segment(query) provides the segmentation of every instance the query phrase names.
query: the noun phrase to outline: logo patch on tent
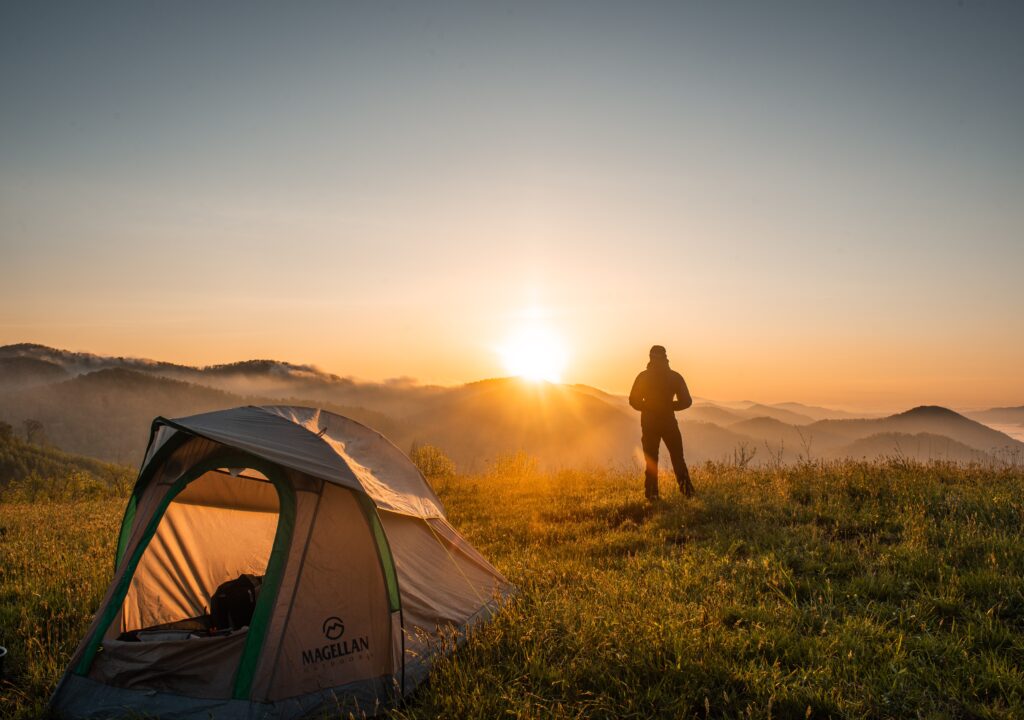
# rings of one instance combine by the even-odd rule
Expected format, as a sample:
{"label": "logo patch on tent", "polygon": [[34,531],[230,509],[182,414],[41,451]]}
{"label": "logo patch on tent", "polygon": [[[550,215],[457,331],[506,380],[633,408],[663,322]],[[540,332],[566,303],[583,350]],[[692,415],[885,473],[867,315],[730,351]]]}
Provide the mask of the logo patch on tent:
{"label": "logo patch on tent", "polygon": [[350,662],[358,658],[372,657],[369,653],[369,638],[365,636],[341,640],[345,632],[344,622],[338,616],[330,616],[322,622],[322,633],[329,642],[323,646],[302,650],[302,662],[303,666],[317,665],[328,662],[332,665],[342,662]]}
{"label": "logo patch on tent", "polygon": [[323,624],[323,635],[329,640],[337,640],[344,634],[345,628],[342,620],[335,616],[327,618]]}

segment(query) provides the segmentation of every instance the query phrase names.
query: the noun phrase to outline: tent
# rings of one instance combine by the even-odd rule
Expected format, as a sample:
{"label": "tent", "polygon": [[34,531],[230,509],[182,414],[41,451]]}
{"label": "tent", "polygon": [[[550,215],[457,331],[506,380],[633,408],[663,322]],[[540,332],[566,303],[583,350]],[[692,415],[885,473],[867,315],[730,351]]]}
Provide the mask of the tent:
{"label": "tent", "polygon": [[[382,435],[350,419],[321,410],[289,406],[241,407],[173,420],[156,418],[135,489],[128,503],[117,544],[114,578],[91,625],[50,701],[54,713],[62,717],[293,718],[313,714],[372,714],[397,702],[426,678],[432,658],[452,648],[472,625],[489,617],[513,588],[447,521],[441,502],[412,462]],[[242,585],[250,604],[247,615],[216,620],[216,605]]]}

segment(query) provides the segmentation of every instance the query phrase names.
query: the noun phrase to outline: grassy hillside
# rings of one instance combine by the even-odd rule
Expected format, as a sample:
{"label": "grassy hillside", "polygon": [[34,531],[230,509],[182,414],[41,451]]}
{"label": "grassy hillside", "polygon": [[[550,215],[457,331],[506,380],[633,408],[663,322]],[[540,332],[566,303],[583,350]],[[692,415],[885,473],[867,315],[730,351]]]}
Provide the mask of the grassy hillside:
{"label": "grassy hillside", "polygon": [[[490,474],[452,477],[436,485],[454,524],[521,589],[517,598],[455,654],[437,664],[430,683],[393,716],[409,719],[446,717],[899,718],[1020,718],[1024,707],[1024,471],[903,462],[876,464],[846,462],[761,470],[709,465],[694,469],[699,498],[684,502],[664,477],[665,504],[651,507],[640,501],[641,478],[609,471],[536,474],[528,463],[498,463]],[[36,718],[96,606],[110,577],[114,537],[123,504],[114,500],[0,505],[0,642],[10,647],[9,682],[0,688],[0,717]]]}
{"label": "grassy hillside", "polygon": [[33,500],[40,497],[55,496],[61,497],[69,494],[99,496],[126,492],[134,481],[137,472],[132,468],[106,463],[86,457],[69,454],[53,448],[43,447],[25,442],[16,437],[9,426],[0,425],[0,500]]}

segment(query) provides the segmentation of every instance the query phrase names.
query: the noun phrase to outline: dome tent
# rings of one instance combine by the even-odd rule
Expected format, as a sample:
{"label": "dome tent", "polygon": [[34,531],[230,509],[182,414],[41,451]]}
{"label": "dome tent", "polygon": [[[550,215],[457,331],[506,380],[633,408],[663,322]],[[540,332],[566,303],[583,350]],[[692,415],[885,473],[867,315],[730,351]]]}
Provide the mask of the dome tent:
{"label": "dome tent", "polygon": [[[372,714],[412,691],[427,675],[430,662],[452,633],[461,637],[470,626],[489,617],[512,587],[447,521],[441,502],[409,459],[380,434],[337,414],[301,407],[269,406],[240,408],[154,422],[149,444],[118,538],[114,577],[96,615],[50,701],[55,714],[66,717],[293,718],[324,710]],[[246,621],[219,627],[212,621],[214,598],[234,578],[259,579]]]}

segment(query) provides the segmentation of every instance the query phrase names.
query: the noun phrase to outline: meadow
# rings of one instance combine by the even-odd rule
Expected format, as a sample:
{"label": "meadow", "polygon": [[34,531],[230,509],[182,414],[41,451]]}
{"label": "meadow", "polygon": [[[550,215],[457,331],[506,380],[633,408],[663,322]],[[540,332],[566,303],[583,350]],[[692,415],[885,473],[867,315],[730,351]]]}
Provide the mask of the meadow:
{"label": "meadow", "polygon": [[[433,481],[453,523],[518,587],[518,594],[497,617],[436,666],[430,680],[393,717],[672,718],[1024,718],[1024,470],[908,461],[812,463],[756,469],[716,463],[693,468],[698,498],[685,501],[663,477],[663,501],[653,506],[642,501],[642,480],[634,469],[585,469],[543,472],[521,454],[498,461],[485,474],[440,476]],[[0,694],[0,718],[37,718],[108,583],[123,497],[75,497],[5,500],[0,506],[0,643],[11,649]]]}

